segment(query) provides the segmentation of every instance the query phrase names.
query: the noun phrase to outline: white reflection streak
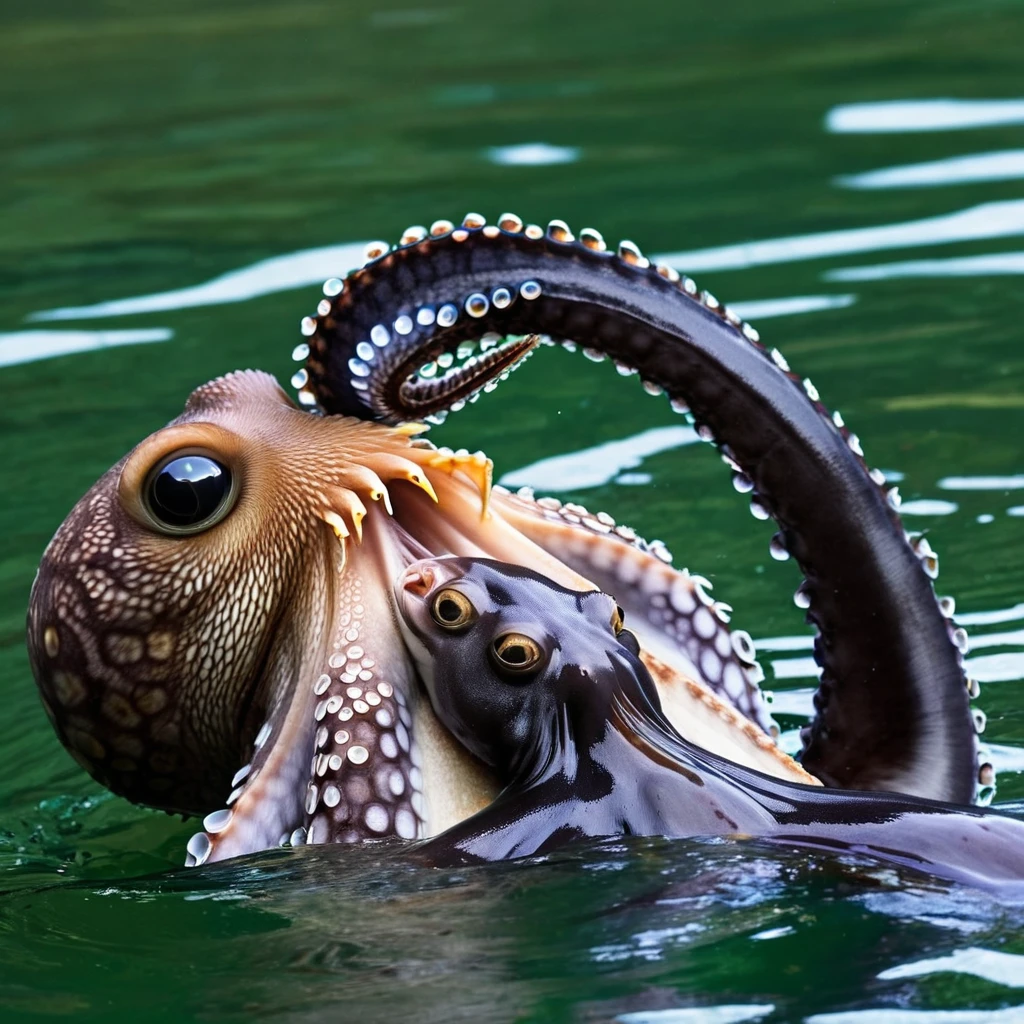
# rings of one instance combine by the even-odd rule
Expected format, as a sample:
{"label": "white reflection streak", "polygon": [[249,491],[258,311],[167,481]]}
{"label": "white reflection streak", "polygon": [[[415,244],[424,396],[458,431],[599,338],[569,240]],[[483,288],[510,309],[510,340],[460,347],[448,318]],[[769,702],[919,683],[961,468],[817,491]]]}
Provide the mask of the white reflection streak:
{"label": "white reflection streak", "polygon": [[938,487],[945,490],[968,491],[999,491],[1019,489],[1024,489],[1024,474],[1008,476],[954,476],[943,478],[938,481]]}
{"label": "white reflection streak", "polygon": [[1024,618],[1024,603],[1019,603],[1007,609],[998,609],[990,611],[961,614],[955,616],[957,623],[964,626],[983,625],[990,625],[1013,621]]}
{"label": "white reflection streak", "polygon": [[572,491],[601,486],[610,482],[622,471],[639,467],[644,457],[698,442],[699,438],[694,428],[681,425],[653,428],[621,440],[611,441],[585,449],[544,459],[503,475],[499,481],[501,485],[514,489],[524,485],[546,491]]}
{"label": "white reflection streak", "polygon": [[1019,251],[957,258],[917,260],[843,268],[828,271],[823,275],[826,280],[840,282],[857,282],[920,277],[929,278],[1019,275],[1024,274],[1024,253]]}
{"label": "white reflection streak", "polygon": [[71,330],[67,331],[49,330],[33,330],[9,333],[0,333],[0,367],[100,349],[132,344],[168,341],[173,335],[173,331],[165,328],[97,331]]}
{"label": "white reflection streak", "polygon": [[691,272],[710,270],[729,270],[863,252],[1024,235],[1024,200],[1009,200],[984,204],[949,214],[891,225],[826,232],[667,254],[655,258]]}
{"label": "white reflection streak", "polygon": [[921,132],[976,128],[1001,125],[1024,124],[1024,99],[986,100],[960,100],[948,98],[927,99],[929,100],[889,101],[839,105],[827,113],[825,121],[826,130],[833,133],[872,133]]}
{"label": "white reflection streak", "polygon": [[852,189],[863,190],[922,187],[991,181],[1012,180],[1024,177],[1024,149],[1003,151],[968,155],[841,176],[835,179],[838,185]]}
{"label": "white reflection streak", "polygon": [[792,679],[815,678],[822,672],[813,657],[799,658],[779,659],[771,663],[773,673],[775,680]]}
{"label": "white reflection streak", "polygon": [[319,284],[333,276],[341,276],[364,262],[366,242],[357,242],[306,250],[267,259],[237,270],[228,272],[202,284],[176,290],[76,307],[65,307],[33,313],[28,319],[34,321],[47,321],[121,316],[245,301],[279,291]]}
{"label": "white reflection streak", "polygon": [[1024,1024],[1024,1006],[990,1010],[914,1010],[889,1008],[845,1011],[817,1014],[805,1018],[804,1024]]}
{"label": "white reflection streak", "polygon": [[965,665],[966,672],[981,683],[1009,682],[1024,679],[1024,652],[1004,652],[968,658]]}
{"label": "white reflection streak", "polygon": [[768,651],[786,651],[811,649],[813,645],[813,635],[787,636],[763,638],[755,641],[755,647],[759,654]]}
{"label": "white reflection streak", "polygon": [[504,166],[539,166],[563,164],[578,161],[580,154],[579,148],[553,145],[545,143],[528,143],[524,144],[492,147],[485,150],[485,156],[490,162]]}
{"label": "white reflection streak", "polygon": [[990,743],[986,745],[990,759],[994,765],[998,773],[1015,772],[1024,772],[1024,749],[1007,745]]}
{"label": "white reflection streak", "polygon": [[791,689],[783,691],[774,691],[769,709],[773,715],[783,714],[811,718],[814,713],[813,699],[814,689],[808,687]]}
{"label": "white reflection streak", "polygon": [[974,975],[994,983],[1014,988],[1024,988],[1024,956],[976,947],[968,947],[946,956],[922,960],[897,966],[880,972],[877,977],[883,980],[890,980],[924,976],[942,972],[951,972]]}
{"label": "white reflection streak", "polygon": [[955,513],[959,507],[956,503],[939,499],[915,499],[902,502],[900,506],[900,514],[904,516],[936,516],[949,515]]}
{"label": "white reflection streak", "polygon": [[741,1022],[757,1020],[773,1012],[775,1008],[773,1004],[753,1005],[734,1004],[728,1005],[641,1011],[621,1014],[613,1019],[620,1024],[737,1024]]}
{"label": "white reflection streak", "polygon": [[852,294],[839,294],[837,295],[810,295],[768,300],[750,300],[737,303],[729,303],[729,307],[738,315],[749,321],[762,320],[777,317],[846,308],[854,304],[856,296]]}
{"label": "white reflection streak", "polygon": [[[1005,645],[1024,645],[1024,629],[1018,629],[1009,631],[980,634],[971,637],[971,650],[982,648]],[[957,616],[957,625],[963,625],[962,620]]]}

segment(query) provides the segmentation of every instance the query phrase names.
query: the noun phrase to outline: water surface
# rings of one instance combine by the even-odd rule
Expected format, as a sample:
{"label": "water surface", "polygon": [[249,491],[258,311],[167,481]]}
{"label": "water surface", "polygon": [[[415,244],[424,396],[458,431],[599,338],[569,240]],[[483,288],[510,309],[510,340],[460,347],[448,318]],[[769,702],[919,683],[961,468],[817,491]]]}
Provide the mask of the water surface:
{"label": "water surface", "polygon": [[[299,319],[316,305],[320,279],[345,271],[368,239],[397,238],[406,225],[477,210],[492,218],[508,208],[540,224],[554,216],[665,255],[751,319],[859,434],[870,461],[900,482],[910,529],[924,530],[943,559],[939,591],[953,594],[970,633],[1003,807],[1024,799],[1024,419],[1021,275],[1024,270],[1024,31],[1016,5],[989,0],[927,4],[865,0],[604,5],[528,0],[488,13],[479,5],[224,2],[141,5],[56,2],[0,8],[0,395],[0,1004],[10,1020],[561,1020],[677,1024],[693,1020],[861,1022],[898,1008],[906,1021],[1024,1020],[1022,913],[981,896],[862,864],[796,857],[734,843],[603,842],[538,863],[443,873],[416,867],[393,850],[276,852],[195,872],[175,872],[192,825],[130,805],[98,789],[60,748],[38,704],[23,647],[24,609],[35,566],[48,538],[85,487],[139,439],[177,414],[191,388],[222,372],[255,365],[288,378]],[[736,609],[734,622],[759,638],[782,725],[793,731],[810,710],[809,634],[791,600],[797,570],[768,557],[769,524],[753,521],[719,461],[666,406],[606,366],[544,350],[499,390],[434,431],[438,443],[484,448],[513,482],[529,479],[659,537]]]}

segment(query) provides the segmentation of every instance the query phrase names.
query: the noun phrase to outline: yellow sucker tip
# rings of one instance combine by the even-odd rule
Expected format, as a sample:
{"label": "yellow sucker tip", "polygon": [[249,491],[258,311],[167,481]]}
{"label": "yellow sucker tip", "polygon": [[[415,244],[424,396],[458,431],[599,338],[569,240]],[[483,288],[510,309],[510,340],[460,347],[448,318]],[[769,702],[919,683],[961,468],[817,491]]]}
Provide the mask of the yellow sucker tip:
{"label": "yellow sucker tip", "polygon": [[429,480],[424,474],[410,474],[410,480],[428,494],[428,495],[435,503],[439,502],[438,496]]}
{"label": "yellow sucker tip", "polygon": [[323,518],[333,529],[336,535],[341,539],[345,539],[350,535],[347,527],[342,517],[332,510],[328,510],[323,514]]}

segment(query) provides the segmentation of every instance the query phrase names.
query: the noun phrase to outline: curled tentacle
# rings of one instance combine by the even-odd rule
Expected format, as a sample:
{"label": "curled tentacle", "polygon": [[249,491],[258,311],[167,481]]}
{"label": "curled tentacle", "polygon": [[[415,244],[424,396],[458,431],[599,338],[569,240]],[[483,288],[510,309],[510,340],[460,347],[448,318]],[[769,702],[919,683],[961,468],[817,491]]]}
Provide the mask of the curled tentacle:
{"label": "curled tentacle", "polygon": [[824,408],[813,385],[792,373],[782,355],[761,345],[758,333],[709,294],[668,267],[653,267],[631,242],[610,253],[598,233],[587,228],[577,241],[564,223],[553,221],[546,232],[505,214],[496,227],[471,214],[460,228],[440,221],[430,230],[411,230],[393,251],[378,243],[365,267],[345,280],[328,281],[317,316],[302,321],[308,342],[295,353],[307,363],[294,379],[302,401],[329,412],[385,421],[442,417],[507,375],[533,347],[532,335],[547,335],[581,347],[590,358],[611,357],[622,373],[638,372],[650,393],[666,392],[678,412],[690,411],[703,437],[718,442],[757,518],[773,517],[780,526],[772,554],[795,557],[806,578],[795,598],[819,632],[814,652],[823,670],[815,720],[805,733],[804,765],[829,785],[892,790],[965,803],[974,796],[977,772],[975,734],[962,660],[967,636],[949,622],[931,587],[938,561],[926,541],[907,537],[896,513],[899,497],[865,462],[858,438]]}

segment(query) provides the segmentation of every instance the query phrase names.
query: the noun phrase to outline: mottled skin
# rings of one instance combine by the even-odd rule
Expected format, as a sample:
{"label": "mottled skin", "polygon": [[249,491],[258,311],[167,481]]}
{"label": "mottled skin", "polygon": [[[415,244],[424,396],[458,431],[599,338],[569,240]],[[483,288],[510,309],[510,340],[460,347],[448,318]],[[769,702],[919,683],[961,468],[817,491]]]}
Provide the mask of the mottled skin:
{"label": "mottled skin", "polygon": [[[502,344],[492,332],[541,331],[583,343],[593,358],[610,353],[624,372],[639,369],[651,394],[667,391],[677,412],[692,407],[703,436],[717,439],[739,490],[753,493],[758,515],[775,514],[782,528],[776,547],[793,553],[807,577],[800,602],[820,631],[815,650],[824,672],[803,761],[828,785],[891,789],[966,803],[975,793],[975,742],[960,654],[966,639],[931,591],[937,562],[926,541],[906,537],[887,494],[859,456],[859,443],[738,317],[667,268],[652,268],[628,242],[612,255],[593,231],[576,240],[556,221],[544,234],[507,215],[490,227],[471,214],[461,229],[446,223],[408,232],[396,250],[376,245],[364,270],[326,284],[317,317],[304,320],[298,397],[329,415],[302,413],[265,373],[235,373],[197,389],[180,417],[144,441],[90,488],[45,552],[30,603],[27,641],[44,702],[63,742],[95,778],[133,800],[207,818],[189,846],[190,864],[257,850],[282,842],[354,841],[370,835],[433,835],[484,806],[498,790],[495,776],[437,723],[398,630],[391,583],[413,560],[433,555],[485,556],[529,567],[565,587],[611,592],[628,613],[670,721],[687,739],[730,760],[805,783],[815,780],[773,746],[749,636],[728,628],[729,608],[711,598],[707,581],[671,567],[663,545],[645,542],[603,513],[490,488],[491,464],[482,453],[439,451],[410,429],[377,422],[439,417],[503,377],[539,343],[533,335]],[[223,466],[235,486],[222,517],[190,532],[167,530],[146,505],[155,471],[175,453],[202,453]],[[482,343],[467,359],[459,355],[469,338]]]}
{"label": "mottled skin", "polygon": [[[637,640],[622,624],[614,600],[601,592],[581,592],[561,587],[526,569],[481,559],[450,558],[413,563],[396,584],[398,603],[436,714],[453,735],[493,770],[505,788],[490,806],[421,847],[422,855],[438,865],[496,860],[547,852],[580,838],[625,835],[684,837],[730,834],[819,850],[849,851],[1024,900],[1024,822],[963,807],[896,794],[826,789],[778,779],[732,763],[684,740],[664,715],[655,684],[640,658]],[[452,622],[448,613],[459,607],[459,618]]]}
{"label": "mottled skin", "polygon": [[[190,843],[190,858],[198,862],[262,849],[282,841],[352,841],[385,834],[408,838],[435,833],[484,805],[496,791],[494,780],[438,727],[421,693],[394,619],[390,581],[413,559],[432,553],[486,554],[527,564],[573,586],[592,584],[532,541],[518,525],[585,565],[594,547],[603,567],[628,567],[640,603],[654,593],[676,594],[675,624],[711,619],[716,630],[703,644],[726,651],[739,678],[750,672],[732,651],[727,627],[709,613],[699,581],[672,569],[637,541],[572,522],[524,498],[490,493],[490,463],[481,455],[442,453],[405,432],[344,417],[318,417],[299,411],[269,376],[248,371],[213,382],[196,391],[177,420],[148,438],[97,482],[73,511],[45,553],[31,599],[28,634],[33,666],[49,714],[70,752],[103,784],[135,801],[189,814],[206,813],[205,830]],[[659,648],[676,666],[659,665],[668,702],[696,727],[694,739],[769,770],[807,777],[758,727],[685,673],[692,667],[686,650],[669,639]],[[154,467],[179,452],[205,453],[230,470],[238,495],[224,519],[192,535],[166,531],[143,501]]]}

